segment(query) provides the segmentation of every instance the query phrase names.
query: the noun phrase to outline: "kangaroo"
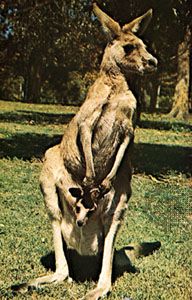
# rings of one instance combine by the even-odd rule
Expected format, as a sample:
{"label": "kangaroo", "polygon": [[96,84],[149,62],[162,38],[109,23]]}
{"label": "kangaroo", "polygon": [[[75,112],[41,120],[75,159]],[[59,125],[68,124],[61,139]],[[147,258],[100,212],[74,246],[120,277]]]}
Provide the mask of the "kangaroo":
{"label": "kangaroo", "polygon": [[132,73],[143,75],[153,72],[157,66],[157,60],[147,50],[142,40],[139,38],[146,28],[152,16],[152,9],[122,27],[114,20],[105,13],[94,2],[93,9],[95,14],[101,23],[109,39],[103,57],[98,77],[89,90],[85,101],[74,118],[70,122],[60,144],[48,149],[45,155],[43,167],[40,177],[40,183],[46,207],[52,224],[56,266],[55,273],[32,280],[29,285],[39,285],[44,283],[59,282],[69,278],[69,262],[63,247],[63,239],[68,249],[73,249],[81,256],[101,256],[101,268],[96,288],[85,295],[83,299],[90,300],[96,300],[105,295],[111,290],[112,282],[112,271],[115,239],[128,201],[131,195],[131,157],[134,134],[134,116],[136,108],[136,100],[129,87],[126,77]]}

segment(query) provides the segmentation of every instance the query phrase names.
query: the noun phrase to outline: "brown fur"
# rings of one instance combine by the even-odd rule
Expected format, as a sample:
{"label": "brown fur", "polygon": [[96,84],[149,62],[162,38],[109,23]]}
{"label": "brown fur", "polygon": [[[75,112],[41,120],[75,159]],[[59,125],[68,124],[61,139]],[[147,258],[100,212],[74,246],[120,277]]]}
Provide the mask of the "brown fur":
{"label": "brown fur", "polygon": [[[111,40],[105,50],[98,78],[90,89],[86,99],[77,114],[69,124],[61,143],[46,152],[43,168],[40,178],[41,185],[46,207],[52,223],[56,263],[56,271],[53,275],[37,278],[28,284],[33,285],[61,281],[69,277],[69,269],[63,246],[62,237],[69,249],[74,249],[82,256],[86,255],[91,256],[102,254],[102,265],[97,287],[85,296],[84,299],[95,300],[108,293],[111,288],[112,269],[115,238],[124,212],[127,207],[127,202],[131,194],[131,164],[130,160],[134,131],[133,120],[136,107],[136,100],[129,88],[126,79],[126,74],[132,72],[143,74],[154,70],[157,64],[156,59],[148,53],[143,42],[132,33],[142,31],[151,16],[151,11],[121,28],[119,24],[104,13],[94,3],[94,10],[102,24],[110,34]],[[71,189],[78,192],[75,196]]]}

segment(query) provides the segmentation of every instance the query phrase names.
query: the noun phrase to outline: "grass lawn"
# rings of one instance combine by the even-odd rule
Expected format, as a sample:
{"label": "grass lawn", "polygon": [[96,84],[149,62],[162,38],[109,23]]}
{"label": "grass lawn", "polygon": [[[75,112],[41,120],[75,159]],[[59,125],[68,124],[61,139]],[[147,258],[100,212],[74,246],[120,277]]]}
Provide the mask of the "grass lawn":
{"label": "grass lawn", "polygon": [[[192,182],[190,178],[190,165],[192,158],[192,145],[191,122],[179,122],[167,120],[157,115],[146,115],[142,116],[140,127],[136,128],[135,144],[133,161],[134,173],[132,182],[133,192],[127,213],[117,238],[116,247],[118,249],[131,243],[160,241],[162,245],[161,249],[152,255],[144,258],[136,259],[134,265],[141,270],[138,274],[125,273],[114,282],[112,292],[107,299],[121,299],[128,297],[134,300],[156,299],[171,300],[192,300],[192,292]],[[50,223],[45,211],[43,200],[39,188],[38,179],[42,164],[41,159],[46,149],[59,141],[67,123],[76,112],[78,108],[52,105],[35,105],[0,101],[0,138],[1,142],[0,153],[0,191],[1,195],[0,206],[0,299],[38,299],[61,299],[74,300],[83,296],[89,288],[96,286],[94,282],[74,283],[65,282],[59,285],[45,286],[41,289],[23,294],[13,294],[9,286],[46,274],[47,271],[41,262],[41,258],[53,251],[52,238]]]}

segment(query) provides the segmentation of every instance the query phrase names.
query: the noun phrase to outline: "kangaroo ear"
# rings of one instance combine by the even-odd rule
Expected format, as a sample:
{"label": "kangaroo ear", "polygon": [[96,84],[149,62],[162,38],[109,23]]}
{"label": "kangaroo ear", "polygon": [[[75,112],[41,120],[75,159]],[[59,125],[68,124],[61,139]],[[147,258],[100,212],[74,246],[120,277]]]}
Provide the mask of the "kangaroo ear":
{"label": "kangaroo ear", "polygon": [[79,188],[69,188],[69,191],[73,197],[77,198],[77,200],[81,199],[83,195],[83,193],[81,189]]}
{"label": "kangaroo ear", "polygon": [[102,25],[104,30],[108,35],[110,38],[111,39],[112,39],[120,35],[121,33],[121,29],[120,25],[105,13],[98,7],[96,3],[93,3],[93,10],[95,14],[99,20]]}
{"label": "kangaroo ear", "polygon": [[137,33],[137,35],[142,35],[146,29],[151,19],[152,15],[152,9],[150,9],[143,15],[135,19],[131,22],[123,26],[122,31],[125,33],[130,32]]}

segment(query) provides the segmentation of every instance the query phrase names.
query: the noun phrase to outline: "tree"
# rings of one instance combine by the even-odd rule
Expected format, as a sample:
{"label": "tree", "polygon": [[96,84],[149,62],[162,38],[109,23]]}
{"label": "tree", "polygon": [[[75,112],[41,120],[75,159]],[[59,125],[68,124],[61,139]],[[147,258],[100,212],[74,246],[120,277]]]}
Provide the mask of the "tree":
{"label": "tree", "polygon": [[[84,75],[87,71],[93,70],[97,64],[99,51],[94,51],[103,39],[99,39],[100,33],[96,34],[97,30],[97,26],[93,26],[94,19],[91,18],[92,12],[89,5],[89,1],[64,1],[60,0],[48,1],[32,1],[32,2],[16,0],[13,7],[17,7],[17,14],[13,21],[13,27],[14,35],[12,40],[9,40],[9,46],[5,45],[5,53],[9,49],[13,49],[14,63],[13,67],[15,76],[22,76],[24,79],[24,101],[33,102],[39,101],[44,83],[49,81],[49,88],[57,90],[56,94],[60,101],[64,96],[64,92],[68,87],[67,81],[71,72],[79,72]],[[93,35],[97,35],[98,39],[94,39],[98,43],[93,43]],[[7,66],[8,57],[6,56],[4,61]]]}
{"label": "tree", "polygon": [[191,31],[189,27],[187,27],[184,37],[184,40],[179,44],[178,49],[178,53],[177,58],[178,62],[177,69],[177,77],[173,102],[172,108],[169,114],[170,117],[180,118],[181,119],[185,119],[189,112],[190,84],[189,86],[190,79],[190,47],[191,35]]}

